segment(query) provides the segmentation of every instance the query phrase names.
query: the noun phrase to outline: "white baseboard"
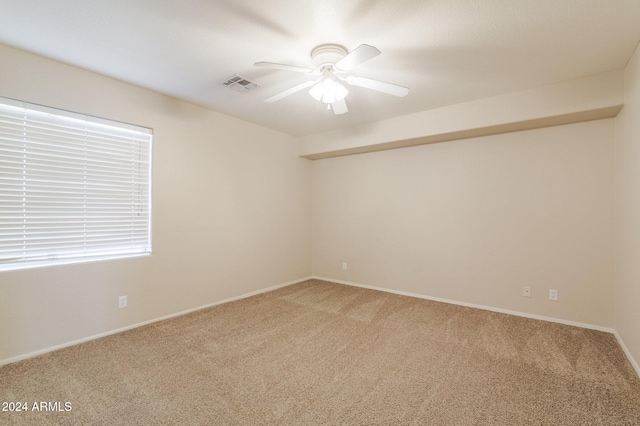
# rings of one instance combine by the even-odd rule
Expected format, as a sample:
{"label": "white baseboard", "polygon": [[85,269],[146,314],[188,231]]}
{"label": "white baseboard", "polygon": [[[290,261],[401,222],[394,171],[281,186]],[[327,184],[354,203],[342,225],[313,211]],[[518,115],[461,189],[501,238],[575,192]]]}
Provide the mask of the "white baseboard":
{"label": "white baseboard", "polygon": [[241,295],[215,302],[160,317],[105,332],[50,347],[20,355],[13,357],[0,360],[0,366],[31,358],[61,349],[122,332],[150,324],[190,313],[218,305],[242,299],[264,293],[312,279],[312,277],[308,277],[299,279]]}
{"label": "white baseboard", "polygon": [[640,377],[640,367],[638,363],[634,358],[631,353],[626,346],[620,335],[619,335],[617,331],[614,331],[614,335],[625,354],[637,373],[638,377]]}
{"label": "white baseboard", "polygon": [[457,305],[485,310],[539,320],[558,323],[589,329],[611,333],[615,333],[615,329],[595,325],[571,321],[567,320],[515,311],[487,306],[469,303],[454,300],[428,296],[421,294],[413,293],[378,287],[345,281],[321,277],[313,276],[313,279],[321,280],[341,284],[370,289],[417,298]]}

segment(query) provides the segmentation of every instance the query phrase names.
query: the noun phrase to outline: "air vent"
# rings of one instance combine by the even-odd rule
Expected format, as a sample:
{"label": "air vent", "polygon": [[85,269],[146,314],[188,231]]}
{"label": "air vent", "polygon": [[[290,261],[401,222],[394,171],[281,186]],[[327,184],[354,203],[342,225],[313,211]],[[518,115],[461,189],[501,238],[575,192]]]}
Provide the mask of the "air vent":
{"label": "air vent", "polygon": [[236,91],[240,92],[244,92],[252,90],[259,87],[259,85],[244,78],[236,74],[232,77],[226,80],[223,84],[228,87]]}

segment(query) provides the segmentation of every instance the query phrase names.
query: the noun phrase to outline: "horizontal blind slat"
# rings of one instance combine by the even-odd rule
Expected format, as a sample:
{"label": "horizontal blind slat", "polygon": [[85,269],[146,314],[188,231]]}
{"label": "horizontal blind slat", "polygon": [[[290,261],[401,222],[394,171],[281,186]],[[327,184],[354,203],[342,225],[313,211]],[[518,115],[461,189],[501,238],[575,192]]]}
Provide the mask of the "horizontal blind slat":
{"label": "horizontal blind slat", "polygon": [[17,265],[40,264],[49,260],[144,254],[150,252],[151,130],[140,127],[0,98],[0,270]]}

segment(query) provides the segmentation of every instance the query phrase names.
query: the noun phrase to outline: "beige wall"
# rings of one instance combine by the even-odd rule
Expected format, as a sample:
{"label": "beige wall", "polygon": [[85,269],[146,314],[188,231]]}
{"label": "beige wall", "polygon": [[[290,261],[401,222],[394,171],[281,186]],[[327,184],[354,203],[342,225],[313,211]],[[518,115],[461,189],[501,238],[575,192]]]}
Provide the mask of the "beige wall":
{"label": "beige wall", "polygon": [[[153,255],[149,257],[7,272],[0,272],[0,362],[27,354],[199,306],[307,277],[310,273],[311,224],[310,197],[311,162],[298,157],[299,145],[294,138],[146,90],[4,46],[0,46],[0,95],[154,128],[153,167]],[[129,308],[117,309],[117,296],[127,294]]]}
{"label": "beige wall", "polygon": [[[576,322],[607,328],[613,327],[614,207],[613,201],[614,151],[614,119],[601,120],[373,153],[319,160],[313,163],[313,272],[315,276]],[[548,289],[559,289],[559,302],[548,301]],[[522,297],[522,286],[530,286],[533,293],[531,299]],[[348,271],[341,270],[342,262],[348,262]]]}
{"label": "beige wall", "polygon": [[635,362],[636,370],[640,373],[640,209],[640,53],[637,49],[625,72],[625,105],[616,119],[616,217],[617,221],[616,238],[616,305],[615,328]]}

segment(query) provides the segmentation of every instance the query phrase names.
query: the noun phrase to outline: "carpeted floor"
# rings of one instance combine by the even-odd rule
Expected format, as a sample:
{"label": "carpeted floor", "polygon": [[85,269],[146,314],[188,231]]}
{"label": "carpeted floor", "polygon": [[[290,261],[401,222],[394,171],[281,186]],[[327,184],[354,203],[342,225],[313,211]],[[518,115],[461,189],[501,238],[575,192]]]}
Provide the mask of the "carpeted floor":
{"label": "carpeted floor", "polygon": [[[640,425],[640,380],[612,335],[607,333],[313,280],[121,333],[0,368],[1,401],[27,401],[29,412],[0,412],[0,424],[155,425],[313,424],[510,425]],[[34,401],[53,402],[53,411],[32,411]]]}

